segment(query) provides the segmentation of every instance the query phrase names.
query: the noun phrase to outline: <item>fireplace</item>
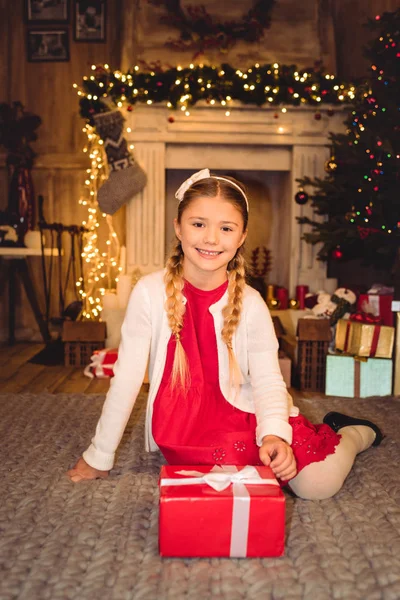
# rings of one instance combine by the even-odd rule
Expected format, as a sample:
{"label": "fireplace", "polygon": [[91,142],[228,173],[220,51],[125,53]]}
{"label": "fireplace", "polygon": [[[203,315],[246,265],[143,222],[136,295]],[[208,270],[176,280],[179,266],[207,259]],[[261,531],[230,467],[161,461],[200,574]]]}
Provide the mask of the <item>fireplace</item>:
{"label": "fireplace", "polygon": [[299,207],[293,198],[298,189],[297,179],[305,175],[324,177],[324,164],[329,155],[328,133],[343,131],[344,113],[342,107],[329,117],[326,109],[321,111],[321,119],[315,120],[315,109],[308,107],[290,107],[285,113],[272,108],[231,107],[227,117],[225,108],[204,106],[193,108],[189,117],[179,111],[173,112],[161,106],[138,107],[133,113],[127,113],[127,138],[135,147],[135,155],[147,173],[148,181],[146,188],[128,203],[126,226],[128,271],[138,269],[144,274],[164,267],[165,256],[173,236],[172,222],[176,211],[175,191],[186,177],[197,170],[208,167],[214,172],[234,175],[248,186],[250,201],[249,235],[246,244],[248,252],[257,246],[266,246],[271,250],[273,263],[269,281],[287,287],[293,296],[296,284],[307,284],[312,290],[325,289],[330,291],[334,283],[326,279],[326,265],[316,260],[317,248],[303,242],[304,227],[297,223],[297,217],[314,215],[310,203]]}

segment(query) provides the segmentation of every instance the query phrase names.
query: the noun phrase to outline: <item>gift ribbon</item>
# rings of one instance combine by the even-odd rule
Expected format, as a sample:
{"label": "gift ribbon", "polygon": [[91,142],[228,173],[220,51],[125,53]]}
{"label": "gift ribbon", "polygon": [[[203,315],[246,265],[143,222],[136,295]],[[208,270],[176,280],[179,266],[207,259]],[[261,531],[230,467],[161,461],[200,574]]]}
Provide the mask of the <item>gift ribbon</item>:
{"label": "gift ribbon", "polygon": [[350,320],[353,321],[362,323],[367,324],[380,324],[381,320],[379,316],[376,316],[371,313],[359,312],[356,313],[351,315],[350,316]]}
{"label": "gift ribbon", "polygon": [[107,367],[111,368],[115,361],[112,363],[104,363],[105,353],[99,354],[101,353],[96,353],[91,356],[91,362],[84,369],[84,375],[88,377],[93,379],[95,376],[100,377],[104,374],[104,368]]}
{"label": "gift ribbon", "polygon": [[372,322],[363,321],[359,319],[353,318],[359,315],[352,315],[346,325],[346,331],[344,345],[344,349],[343,347],[344,352],[347,352],[348,348],[349,339],[351,326],[351,322],[359,322],[365,324],[374,324],[373,337],[372,336],[371,347],[369,353],[369,357],[375,357],[377,351],[380,334],[381,330],[381,326],[376,324],[376,321]]}
{"label": "gift ribbon", "polygon": [[231,530],[230,557],[246,557],[250,516],[250,495],[245,485],[279,485],[276,479],[263,479],[255,467],[250,465],[245,466],[242,470],[238,471],[235,466],[220,466],[216,465],[206,474],[197,471],[185,470],[177,471],[176,474],[188,476],[185,478],[163,478],[159,481],[161,486],[178,486],[200,484],[206,484],[213,488],[217,492],[223,491],[232,485],[233,499],[232,528]]}
{"label": "gift ribbon", "polygon": [[360,392],[361,372],[361,368],[360,361],[356,359],[354,361],[354,397],[360,397]]}

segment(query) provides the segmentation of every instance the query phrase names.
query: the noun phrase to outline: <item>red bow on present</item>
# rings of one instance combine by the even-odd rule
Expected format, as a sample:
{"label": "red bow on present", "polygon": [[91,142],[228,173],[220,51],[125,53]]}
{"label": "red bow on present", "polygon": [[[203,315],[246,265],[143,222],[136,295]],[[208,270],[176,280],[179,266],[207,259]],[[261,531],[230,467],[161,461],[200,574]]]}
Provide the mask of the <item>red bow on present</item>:
{"label": "red bow on present", "polygon": [[382,319],[378,316],[376,316],[371,313],[359,312],[357,312],[351,315],[350,316],[350,320],[362,323],[369,324],[379,325],[382,324]]}

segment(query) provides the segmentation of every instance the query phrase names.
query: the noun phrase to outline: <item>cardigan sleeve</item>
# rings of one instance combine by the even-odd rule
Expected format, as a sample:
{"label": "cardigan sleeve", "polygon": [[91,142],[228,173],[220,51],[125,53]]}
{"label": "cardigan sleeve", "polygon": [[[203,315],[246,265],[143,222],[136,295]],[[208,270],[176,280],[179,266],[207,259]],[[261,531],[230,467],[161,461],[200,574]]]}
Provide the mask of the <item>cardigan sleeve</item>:
{"label": "cardigan sleeve", "polygon": [[116,450],[120,442],[144,378],[149,354],[151,338],[151,323],[150,296],[145,285],[141,279],[136,285],[131,294],[121,332],[121,340],[118,352],[118,357],[114,370],[115,374],[111,381],[111,385],[105,400],[100,418],[97,425],[95,434],[89,447],[83,454],[83,458],[91,466],[100,470],[110,470],[114,463]]}
{"label": "cardigan sleeve", "polygon": [[267,435],[276,435],[291,444],[292,440],[292,429],[288,422],[289,414],[288,392],[280,370],[278,356],[278,344],[271,316],[265,303],[259,294],[254,294],[250,309],[247,314],[247,338],[249,371],[254,401],[257,424],[256,434],[257,444],[261,445],[263,437]]}

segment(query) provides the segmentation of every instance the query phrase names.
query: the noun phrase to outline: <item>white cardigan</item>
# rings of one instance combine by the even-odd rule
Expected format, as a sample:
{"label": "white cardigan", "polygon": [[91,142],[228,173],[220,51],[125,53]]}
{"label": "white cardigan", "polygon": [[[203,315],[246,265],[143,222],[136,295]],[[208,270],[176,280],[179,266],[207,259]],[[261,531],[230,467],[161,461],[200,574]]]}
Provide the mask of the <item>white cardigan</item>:
{"label": "white cardigan", "polygon": [[[164,308],[165,297],[164,270],[146,276],[139,280],[132,292],[121,332],[121,339],[115,371],[91,445],[83,454],[85,461],[94,468],[107,471],[113,467],[116,452],[143,381],[148,360],[150,385],[147,408],[145,434],[146,450],[154,450],[158,448],[152,435],[152,420],[153,406],[161,381],[166,361],[167,347],[171,334]],[[220,389],[226,400],[239,409],[256,415],[257,423],[256,436],[259,446],[263,437],[269,434],[279,436],[290,444],[292,440],[292,431],[288,421],[288,416],[296,416],[299,412],[288,393],[280,371],[278,359],[278,344],[269,310],[258,292],[246,285],[244,294],[241,318],[233,339],[233,348],[243,375],[239,394],[229,385],[229,361],[227,348],[220,336],[223,324],[222,309],[227,304],[227,292],[209,309],[213,316],[216,334],[218,356]]]}

